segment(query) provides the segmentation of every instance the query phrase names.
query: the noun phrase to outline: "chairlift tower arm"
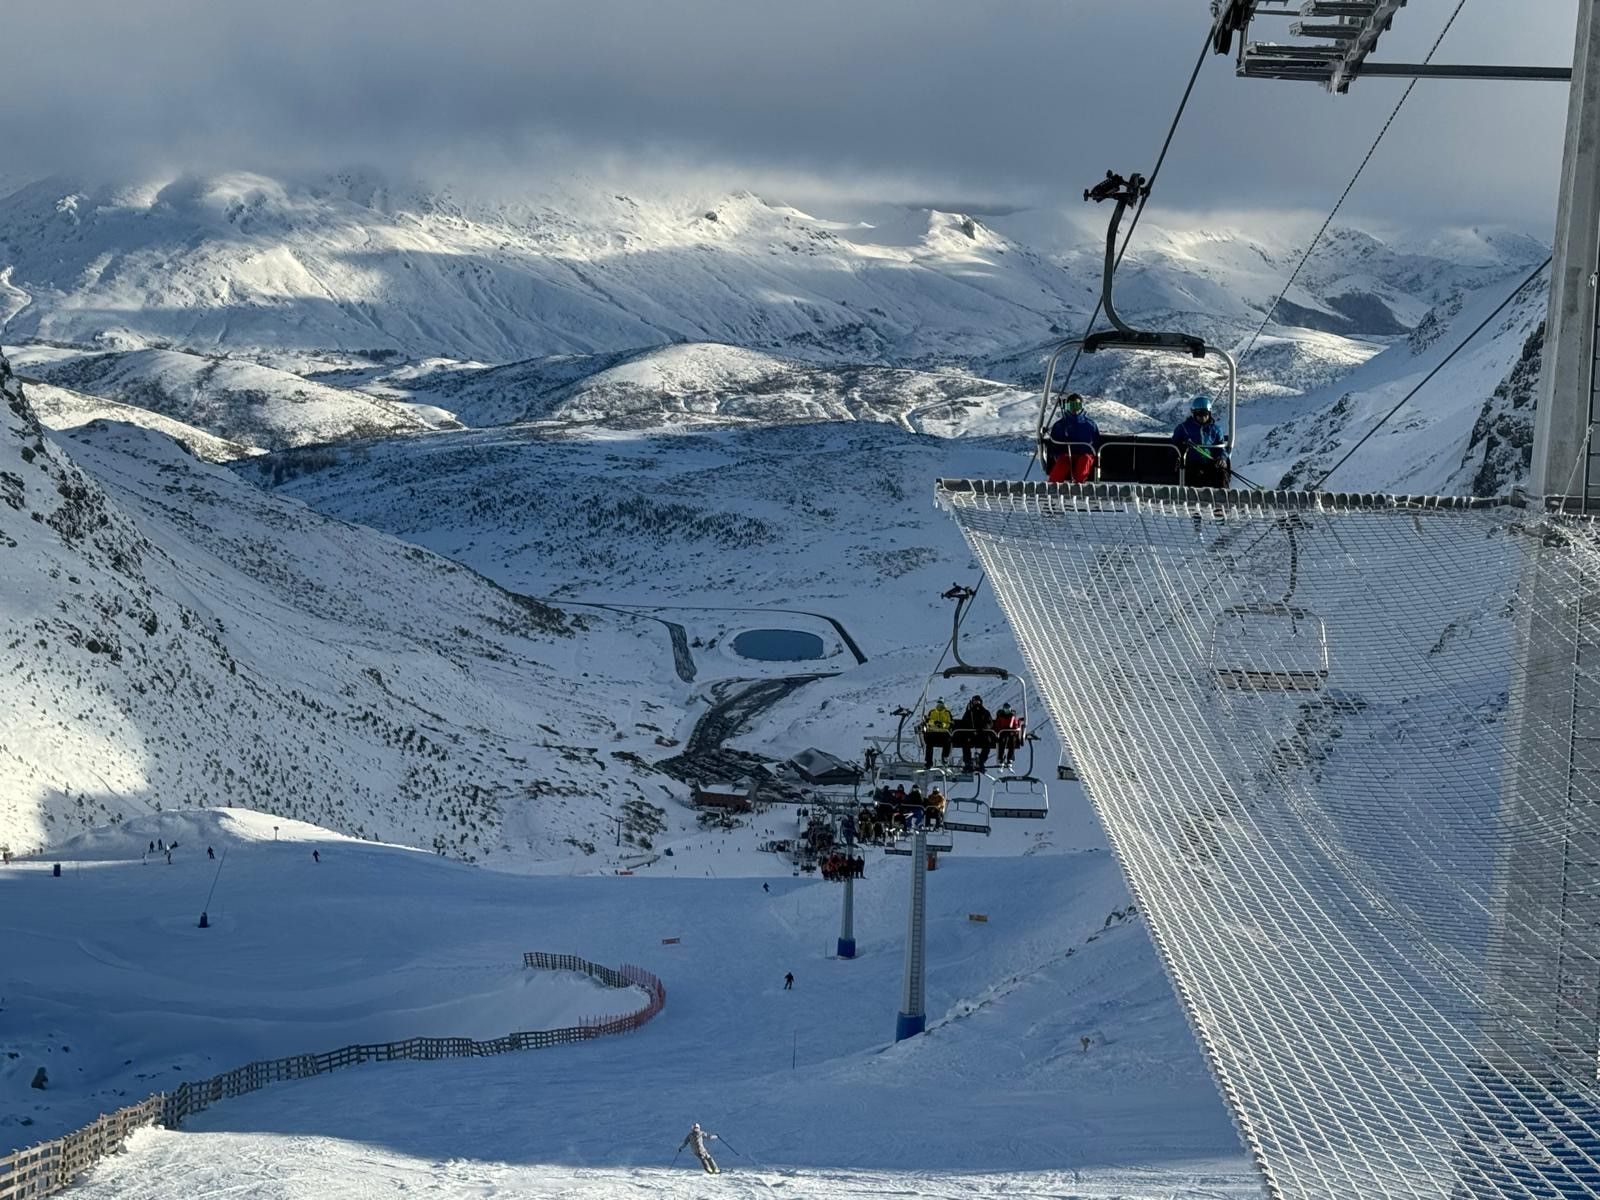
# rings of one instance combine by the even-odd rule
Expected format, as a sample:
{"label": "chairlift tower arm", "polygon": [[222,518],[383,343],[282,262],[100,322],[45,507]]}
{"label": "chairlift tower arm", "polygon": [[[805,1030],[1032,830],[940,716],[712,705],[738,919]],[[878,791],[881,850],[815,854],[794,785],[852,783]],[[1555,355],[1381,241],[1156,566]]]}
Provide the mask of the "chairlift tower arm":
{"label": "chairlift tower arm", "polygon": [[[1235,71],[1241,77],[1319,82],[1331,93],[1345,94],[1354,80],[1363,77],[1570,81],[1571,68],[1499,64],[1444,64],[1370,61],[1370,57],[1408,0],[1284,0],[1213,0],[1213,50],[1219,54],[1231,53],[1235,34],[1239,39]],[[1294,41],[1250,41],[1253,20],[1272,17],[1288,18],[1287,35]]]}

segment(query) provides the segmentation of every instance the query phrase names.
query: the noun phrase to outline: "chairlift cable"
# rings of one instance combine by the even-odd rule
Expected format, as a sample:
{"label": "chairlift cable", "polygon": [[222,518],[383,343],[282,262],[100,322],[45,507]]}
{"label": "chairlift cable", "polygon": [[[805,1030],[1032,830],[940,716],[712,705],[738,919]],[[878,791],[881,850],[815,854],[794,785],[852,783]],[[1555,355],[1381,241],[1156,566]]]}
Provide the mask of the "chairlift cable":
{"label": "chairlift cable", "polygon": [[1549,256],[1536,268],[1486,317],[1469,333],[1417,384],[1409,391],[1320,478],[1312,489],[1320,491],[1330,476],[1356,453],[1362,446],[1410,400],[1420,391],[1463,349],[1490,324],[1550,266],[1553,256]]}
{"label": "chairlift cable", "polygon": [[[1202,69],[1211,51],[1212,29],[1209,24],[1200,51],[1146,183],[1144,193],[1126,232],[1113,264],[1113,274],[1122,261],[1160,174]],[[934,679],[942,669],[959,633],[960,622],[942,651],[926,682],[915,712],[920,715],[925,709],[928,690]],[[1098,299],[1084,330],[1083,338],[1088,337],[1102,312],[1103,297]],[[1080,344],[1063,379],[1063,391],[1068,386],[1082,353]],[[1040,448],[1036,443],[1023,479],[1028,479],[1039,462]],[[974,598],[986,581],[986,573],[981,573],[973,588]],[[970,602],[962,616],[962,623],[971,609]]]}
{"label": "chairlift cable", "polygon": [[[1418,78],[1413,78],[1408,84],[1338,199],[1307,247],[1277,297],[1267,309],[1260,324],[1237,359],[1240,363],[1250,353],[1298,277],[1363,173],[1418,82]],[[1430,62],[1467,1],[1459,1],[1422,62],[1425,66]]]}

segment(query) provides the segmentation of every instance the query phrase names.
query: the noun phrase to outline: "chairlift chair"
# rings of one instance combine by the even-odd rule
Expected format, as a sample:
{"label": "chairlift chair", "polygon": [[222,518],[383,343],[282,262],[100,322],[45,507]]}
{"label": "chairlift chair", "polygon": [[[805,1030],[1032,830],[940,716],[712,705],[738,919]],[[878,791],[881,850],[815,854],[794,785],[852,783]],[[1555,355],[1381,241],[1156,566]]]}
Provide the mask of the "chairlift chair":
{"label": "chairlift chair", "polygon": [[[1116,312],[1112,293],[1119,225],[1128,207],[1149,193],[1142,176],[1136,174],[1126,179],[1109,171],[1105,180],[1084,194],[1085,199],[1117,201],[1108,228],[1102,285],[1102,307],[1113,328],[1059,344],[1048,359],[1036,433],[1041,455],[1054,446],[1070,452],[1074,445],[1057,443],[1051,437],[1054,384],[1060,357],[1075,349],[1086,355],[1108,350],[1180,354],[1200,359],[1216,356],[1225,367],[1229,438],[1219,449],[1231,460],[1237,434],[1237,365],[1231,354],[1194,335],[1172,331],[1148,331],[1131,328]],[[1095,482],[1228,487],[1232,479],[1226,466],[1190,467],[1187,453],[1167,436],[1125,434],[1101,440],[1093,476]]]}
{"label": "chairlift chair", "polygon": [[[924,835],[927,851],[934,853],[949,853],[953,851],[954,845],[953,831],[947,825],[944,829],[926,831]],[[887,839],[884,848],[885,855],[912,857],[915,840],[914,833],[909,830],[903,833],[898,833]]]}
{"label": "chairlift chair", "polygon": [[989,810],[993,819],[1043,819],[1049,813],[1048,790],[1043,781],[1033,776],[1006,776],[995,779],[990,793]]}
{"label": "chairlift chair", "polygon": [[990,815],[987,803],[980,799],[963,798],[959,799],[947,797],[943,828],[953,832],[963,832],[987,835],[991,832]]}
{"label": "chairlift chair", "polygon": [[1262,693],[1316,692],[1322,690],[1329,676],[1330,660],[1325,621],[1309,609],[1283,602],[1261,602],[1224,607],[1212,629],[1210,668],[1220,688],[1232,691]]}
{"label": "chairlift chair", "polygon": [[1016,771],[1014,761],[1012,771],[995,776],[990,785],[988,808],[992,819],[1014,818],[1041,819],[1048,814],[1048,788],[1035,774],[1035,745],[1039,739],[1036,731],[1028,727],[1027,687],[1025,679],[1019,675],[1024,735],[1023,742],[1027,751],[1027,766],[1020,772]]}

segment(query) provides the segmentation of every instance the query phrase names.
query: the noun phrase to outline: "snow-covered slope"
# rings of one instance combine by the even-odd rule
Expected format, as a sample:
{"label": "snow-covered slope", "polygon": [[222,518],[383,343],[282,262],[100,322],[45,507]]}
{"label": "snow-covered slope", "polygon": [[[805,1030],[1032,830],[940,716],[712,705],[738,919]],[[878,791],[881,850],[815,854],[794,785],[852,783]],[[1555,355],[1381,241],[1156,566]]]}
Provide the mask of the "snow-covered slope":
{"label": "snow-covered slope", "polygon": [[206,462],[225,463],[261,452],[149,409],[32,381],[27,388],[28,402],[41,423],[48,428],[60,431],[72,430],[96,422],[119,422],[150,429],[170,437],[196,458]]}
{"label": "snow-covered slope", "polygon": [[26,348],[14,355],[14,370],[56,385],[162,414],[252,449],[269,449],[427,429],[435,423],[411,408],[370,394],[337,388],[254,363],[166,350],[74,355],[43,346],[32,353]]}
{"label": "snow-covered slope", "polygon": [[[928,878],[928,1034],[890,1046],[899,991],[907,861],[875,854],[856,890],[857,960],[826,957],[838,924],[838,886],[780,873],[756,829],[672,839],[673,855],[631,877],[519,878],[338,838],[256,813],[153,813],[62,847],[62,879],[40,861],[0,871],[0,932],[18,962],[6,1009],[15,1059],[0,1058],[0,1150],[59,1132],[107,1107],[260,1057],[446,1029],[478,1034],[564,1024],[575,1010],[603,1011],[607,997],[580,978],[538,977],[519,968],[522,950],[543,948],[644,965],[666,982],[666,1012],[638,1034],[526,1054],[426,1063],[371,1064],[226,1100],[175,1132],[149,1131],[78,1185],[86,1196],[265,1194],[284,1197],[468,1196],[704,1196],[709,1181],[672,1153],[692,1120],[723,1136],[711,1145],[726,1172],[713,1186],[744,1197],[778,1190],[826,1200],[896,1193],[977,1200],[1023,1195],[1201,1200],[1260,1194],[1114,864],[1102,847],[1008,859],[949,854]],[[226,855],[205,931],[195,925],[214,870],[204,846]],[[180,840],[173,864],[140,862],[149,839]],[[39,1065],[50,1072],[45,1092],[26,1087]]]}
{"label": "snow-covered slope", "polygon": [[[246,804],[356,833],[478,858],[505,850],[547,852],[568,836],[590,836],[610,806],[643,796],[619,751],[653,744],[650,729],[635,729],[673,677],[664,639],[642,641],[633,624],[586,616],[582,633],[564,614],[504,592],[460,566],[371,532],[322,518],[190,457],[164,436],[128,424],[97,422],[80,430],[70,455],[40,425],[5,366],[5,412],[0,437],[0,636],[10,649],[0,681],[0,706],[11,715],[0,741],[0,840],[21,851],[95,823],[172,805]],[[625,683],[607,676],[608,664],[626,663]]]}
{"label": "snow-covered slope", "polygon": [[[1335,490],[1498,495],[1525,481],[1529,462],[1546,296],[1543,276],[1521,292],[1504,311],[1454,357],[1446,360],[1515,288],[1515,282],[1469,294],[1454,293],[1427,315],[1414,332],[1333,384],[1290,399],[1257,399],[1243,408],[1241,469],[1265,486],[1303,487],[1315,485],[1363,436],[1373,434],[1327,482]],[[1378,422],[1436,367],[1439,372],[1381,428]]]}
{"label": "snow-covered slope", "polygon": [[5,328],[10,339],[35,337],[124,349],[164,343],[191,349],[336,348],[509,361],[547,354],[600,352],[680,340],[711,340],[880,360],[996,346],[1063,305],[1061,269],[987,231],[950,233],[946,214],[922,214],[923,237],[894,245],[844,236],[849,229],[747,194],[638,200],[599,191],[514,204],[465,204],[446,194],[396,190],[355,176],[298,184],[246,174],[129,186],[94,187],[55,179],[32,185],[0,202],[0,264],[25,302]]}

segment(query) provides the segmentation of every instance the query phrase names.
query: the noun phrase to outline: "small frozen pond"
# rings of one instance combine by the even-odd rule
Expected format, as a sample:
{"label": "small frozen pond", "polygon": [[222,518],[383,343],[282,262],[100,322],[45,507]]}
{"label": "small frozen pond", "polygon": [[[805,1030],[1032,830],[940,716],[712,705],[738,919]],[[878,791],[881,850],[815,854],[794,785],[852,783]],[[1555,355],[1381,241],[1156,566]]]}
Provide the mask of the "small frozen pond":
{"label": "small frozen pond", "polygon": [[766,661],[794,661],[818,659],[824,656],[825,646],[821,637],[809,632],[780,629],[756,629],[742,632],[735,636],[732,644],[734,652],[743,657]]}

